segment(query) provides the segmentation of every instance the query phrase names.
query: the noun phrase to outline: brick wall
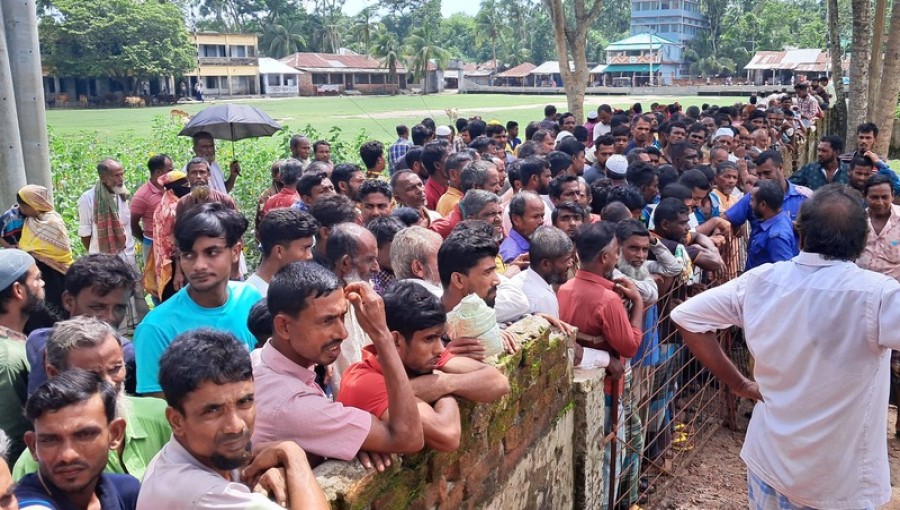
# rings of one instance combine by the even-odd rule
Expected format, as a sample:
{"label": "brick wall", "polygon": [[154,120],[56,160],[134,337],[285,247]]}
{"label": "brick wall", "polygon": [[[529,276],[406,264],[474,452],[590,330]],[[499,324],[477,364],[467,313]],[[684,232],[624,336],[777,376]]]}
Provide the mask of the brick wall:
{"label": "brick wall", "polygon": [[546,323],[540,319],[526,318],[511,327],[525,344],[516,355],[503,357],[497,367],[509,377],[511,393],[495,404],[476,404],[460,400],[462,439],[457,451],[448,454],[431,451],[405,456],[384,473],[367,472],[356,462],[329,461],[315,469],[318,479],[334,509],[423,509],[427,508],[454,509],[486,506],[500,508],[572,508],[573,483],[573,455],[574,413],[572,397],[572,371],[565,339],[549,333]]}

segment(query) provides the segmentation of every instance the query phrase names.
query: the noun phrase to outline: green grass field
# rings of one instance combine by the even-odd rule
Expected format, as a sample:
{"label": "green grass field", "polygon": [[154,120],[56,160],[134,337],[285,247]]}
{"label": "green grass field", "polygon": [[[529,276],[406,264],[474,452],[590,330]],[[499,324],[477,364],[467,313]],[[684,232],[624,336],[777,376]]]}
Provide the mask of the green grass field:
{"label": "green grass field", "polygon": [[[528,121],[542,119],[544,104],[555,104],[561,113],[567,109],[565,96],[496,95],[444,93],[424,96],[370,96],[302,97],[279,99],[260,99],[240,101],[260,108],[279,122],[295,129],[310,125],[319,132],[326,133],[333,126],[338,126],[349,139],[364,131],[374,138],[391,142],[395,137],[394,127],[401,122],[411,126],[425,117],[432,117],[439,125],[451,122],[444,109],[456,108],[460,117],[478,115],[487,120],[496,119],[502,121],[517,120],[523,128]],[[47,122],[54,134],[60,136],[85,131],[95,131],[103,137],[117,137],[130,133],[137,136],[150,135],[152,119],[160,115],[167,116],[173,108],[193,114],[217,101],[203,103],[192,103],[163,107],[105,109],[56,109],[47,111]],[[668,103],[679,101],[684,107],[706,103],[731,104],[740,98],[695,97],[589,96],[586,101],[586,110],[605,102],[617,107],[627,107],[636,102],[641,102],[646,110],[653,101]]]}

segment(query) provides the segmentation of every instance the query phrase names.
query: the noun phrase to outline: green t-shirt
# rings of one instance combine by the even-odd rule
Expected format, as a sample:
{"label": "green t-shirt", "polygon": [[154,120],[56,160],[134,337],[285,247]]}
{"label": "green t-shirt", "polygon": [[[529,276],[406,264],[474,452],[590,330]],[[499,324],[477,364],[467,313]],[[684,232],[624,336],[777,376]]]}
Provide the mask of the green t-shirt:
{"label": "green t-shirt", "polygon": [[[109,450],[105,472],[113,474],[129,474],[139,479],[143,478],[144,472],[153,458],[171,438],[171,429],[165,415],[166,401],[157,398],[128,396],[129,410],[126,419],[125,444],[121,457],[116,450]],[[17,481],[29,474],[37,471],[38,464],[29,451],[25,451],[19,457],[13,469],[13,479]]]}
{"label": "green t-shirt", "polygon": [[29,367],[26,352],[25,336],[0,326],[0,427],[7,435],[11,441],[9,458],[14,458],[25,450],[24,435],[31,428],[30,423],[23,415],[23,410],[27,397],[27,387]]}

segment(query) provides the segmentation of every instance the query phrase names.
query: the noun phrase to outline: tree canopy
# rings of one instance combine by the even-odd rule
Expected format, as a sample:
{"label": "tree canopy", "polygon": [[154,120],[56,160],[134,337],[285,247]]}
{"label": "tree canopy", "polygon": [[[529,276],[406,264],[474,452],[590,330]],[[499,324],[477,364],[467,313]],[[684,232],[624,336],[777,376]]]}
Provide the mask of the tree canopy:
{"label": "tree canopy", "polygon": [[55,69],[59,76],[75,76],[108,77],[119,80],[127,90],[136,87],[139,80],[151,77],[181,75],[195,66],[195,48],[191,45],[181,9],[173,3],[150,0],[94,0],[87,2],[80,0],[55,0],[40,21],[40,37],[44,64]]}

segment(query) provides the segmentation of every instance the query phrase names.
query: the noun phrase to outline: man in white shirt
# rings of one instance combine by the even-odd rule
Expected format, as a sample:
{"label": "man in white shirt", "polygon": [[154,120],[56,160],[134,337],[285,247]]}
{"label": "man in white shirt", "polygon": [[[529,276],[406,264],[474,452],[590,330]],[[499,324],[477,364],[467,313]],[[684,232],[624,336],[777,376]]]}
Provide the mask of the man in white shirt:
{"label": "man in white shirt", "polygon": [[317,221],[308,213],[295,209],[276,209],[266,214],[261,221],[257,230],[262,254],[262,260],[256,272],[247,279],[246,283],[256,288],[264,298],[267,294],[269,283],[279,269],[293,262],[312,260],[312,249],[315,245],[315,236],[319,226]]}
{"label": "man in white shirt", "polygon": [[532,235],[529,250],[530,266],[525,270],[515,275],[511,280],[521,288],[528,300],[530,314],[543,313],[559,319],[559,305],[553,286],[567,282],[569,271],[573,264],[574,244],[565,232],[555,227],[541,226]]}
{"label": "man in white shirt", "polygon": [[200,132],[193,135],[193,150],[196,156],[206,159],[209,164],[210,175],[209,184],[210,187],[222,193],[230,193],[234,186],[236,179],[240,174],[241,170],[240,165],[238,161],[232,161],[229,167],[230,172],[227,181],[221,167],[216,161],[216,150],[215,141],[211,134],[207,132]]}
{"label": "man in white shirt", "polygon": [[597,121],[593,128],[592,141],[596,141],[596,139],[611,132],[611,126],[610,124],[612,116],[612,108],[607,104],[602,104],[597,108],[598,116]]}
{"label": "man in white shirt", "polygon": [[[894,278],[861,269],[853,263],[866,246],[867,216],[857,196],[844,185],[828,185],[820,189],[802,205],[797,225],[802,251],[792,260],[759,266],[732,281],[687,300],[670,314],[693,354],[738,395],[757,400],[741,454],[748,467],[750,508],[876,508],[892,499],[886,435],[890,348],[900,349],[900,284]],[[755,359],[754,382],[742,375],[718,346],[715,331],[736,325],[743,327],[747,345]]]}
{"label": "man in white shirt", "polygon": [[[97,164],[99,180],[96,185],[82,194],[78,200],[79,227],[78,233],[88,253],[107,253],[118,255],[135,268],[134,241],[130,228],[131,220],[128,192],[124,186],[124,169],[121,163],[112,159],[106,159]],[[114,200],[118,208],[97,212],[98,204],[96,200],[98,192],[104,195],[104,203],[109,204]],[[104,234],[98,231],[98,219],[102,223]]]}

